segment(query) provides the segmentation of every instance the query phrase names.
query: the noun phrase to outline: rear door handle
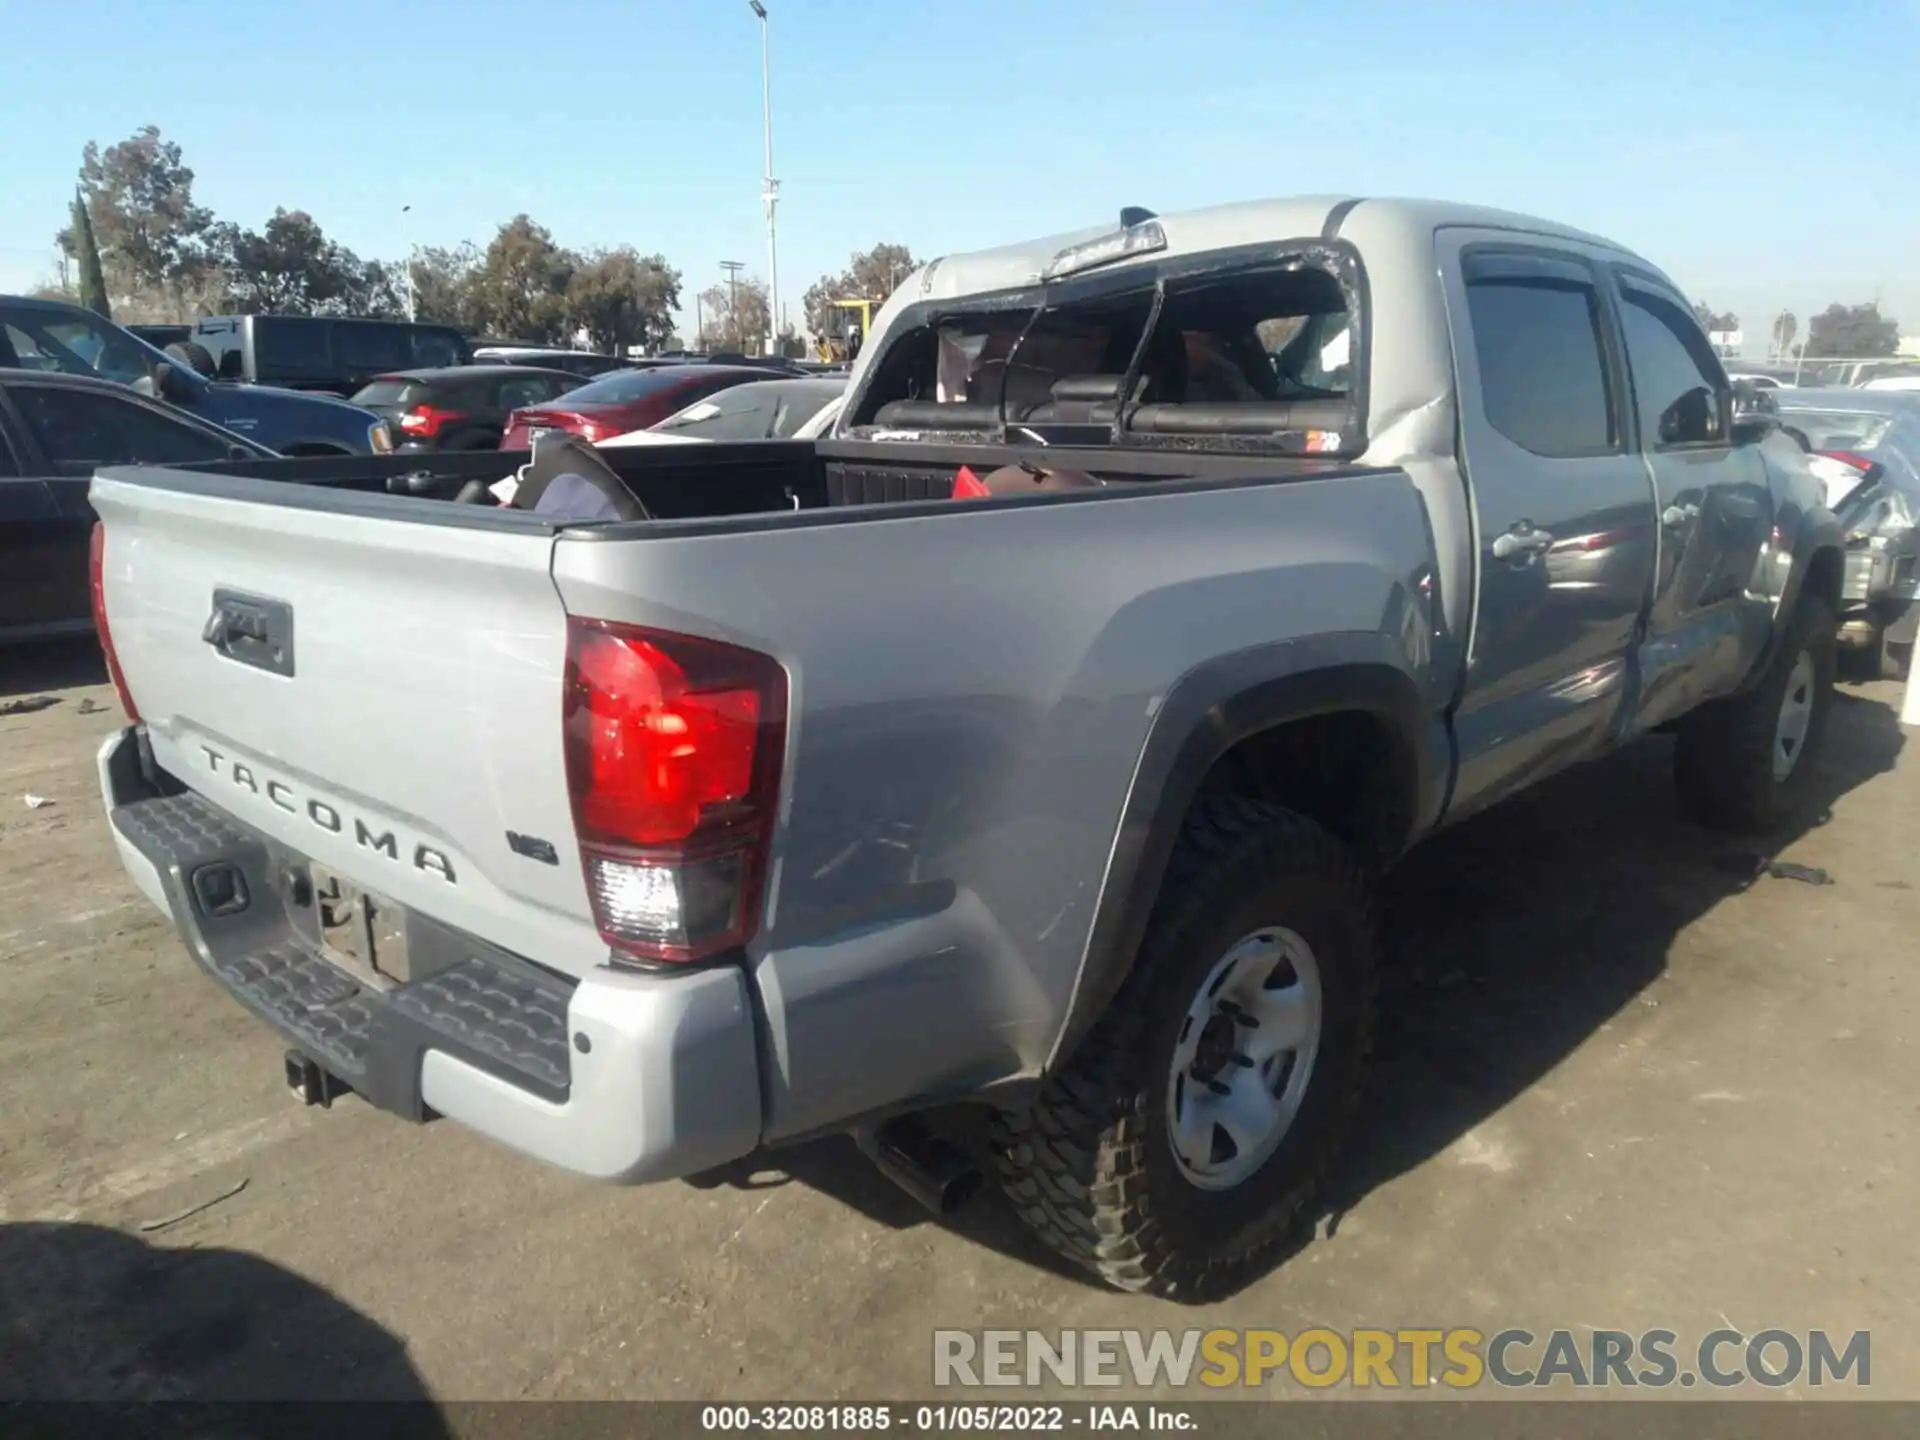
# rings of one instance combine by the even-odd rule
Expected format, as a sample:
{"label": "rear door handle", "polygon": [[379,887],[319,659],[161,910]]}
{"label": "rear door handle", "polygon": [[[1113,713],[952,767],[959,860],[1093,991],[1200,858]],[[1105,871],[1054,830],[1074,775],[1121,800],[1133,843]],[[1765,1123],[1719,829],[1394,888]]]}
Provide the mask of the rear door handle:
{"label": "rear door handle", "polygon": [[1547,551],[1556,541],[1551,533],[1534,527],[1530,521],[1522,520],[1494,539],[1490,548],[1494,558],[1505,560],[1520,557],[1529,557]]}
{"label": "rear door handle", "polygon": [[1699,506],[1691,504],[1669,506],[1662,514],[1662,523],[1671,528],[1678,528],[1690,522],[1699,515]]}

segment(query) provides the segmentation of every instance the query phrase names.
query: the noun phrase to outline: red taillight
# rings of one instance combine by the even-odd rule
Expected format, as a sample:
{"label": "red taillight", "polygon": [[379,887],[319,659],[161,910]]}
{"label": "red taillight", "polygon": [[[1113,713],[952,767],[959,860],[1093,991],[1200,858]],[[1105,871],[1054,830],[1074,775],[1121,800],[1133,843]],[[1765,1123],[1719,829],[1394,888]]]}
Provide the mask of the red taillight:
{"label": "red taillight", "polygon": [[771,837],[785,737],[786,676],[777,660],[723,643],[601,621],[571,620],[563,706],[565,755],[574,819],[596,923],[608,945],[639,959],[694,961],[745,942],[757,924],[766,853]]}
{"label": "red taillight", "polygon": [[415,406],[401,414],[398,420],[399,429],[411,435],[433,438],[444,425],[466,419],[466,412],[458,412],[423,404]]}
{"label": "red taillight", "polygon": [[90,593],[94,624],[110,678],[124,711],[134,724],[141,723],[141,717],[131,695],[118,661],[109,626],[104,594],[104,566],[106,546],[106,532],[103,524],[96,522],[90,536]]}

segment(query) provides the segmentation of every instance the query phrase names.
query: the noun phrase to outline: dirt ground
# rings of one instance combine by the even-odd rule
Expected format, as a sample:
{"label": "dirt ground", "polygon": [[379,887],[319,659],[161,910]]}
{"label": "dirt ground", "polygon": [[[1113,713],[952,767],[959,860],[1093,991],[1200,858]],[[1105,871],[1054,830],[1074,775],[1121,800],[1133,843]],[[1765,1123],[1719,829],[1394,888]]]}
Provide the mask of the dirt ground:
{"label": "dirt ground", "polygon": [[1831,887],[1752,876],[1742,845],[1689,828],[1674,810],[1665,741],[1653,740],[1470,822],[1412,856],[1389,885],[1398,949],[1377,1088],[1327,1214],[1290,1262],[1232,1299],[1198,1312],[1099,1290],[1052,1262],[991,1195],[948,1224],[932,1221],[839,1142],[816,1145],[720,1180],[622,1191],[551,1174],[446,1123],[415,1128],[346,1099],[329,1112],[300,1108],[282,1087],[280,1043],[196,971],[173,931],[122,878],[100,809],[91,756],[121,716],[89,647],[0,653],[0,700],[45,694],[56,705],[0,719],[0,1358],[7,1393],[507,1397],[908,1397],[929,1392],[933,1328],[1139,1326],[1669,1328],[1690,1339],[1719,1328],[1872,1331],[1872,1394],[1920,1399],[1919,984],[1912,937],[1920,931],[1920,760],[1897,724],[1898,686],[1843,687],[1822,767],[1819,822],[1769,839],[1768,853],[1831,872]]}

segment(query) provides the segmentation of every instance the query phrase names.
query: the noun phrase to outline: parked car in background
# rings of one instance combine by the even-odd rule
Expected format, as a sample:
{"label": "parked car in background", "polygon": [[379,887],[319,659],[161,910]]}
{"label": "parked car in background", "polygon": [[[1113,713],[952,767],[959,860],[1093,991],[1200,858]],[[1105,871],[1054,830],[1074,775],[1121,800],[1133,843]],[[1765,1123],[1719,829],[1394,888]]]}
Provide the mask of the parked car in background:
{"label": "parked car in background", "polygon": [[561,370],[501,365],[478,364],[397,372],[379,377],[352,397],[353,402],[383,416],[392,427],[402,452],[498,449],[511,411],[547,403],[582,386],[582,377]]}
{"label": "parked car in background", "polygon": [[128,463],[178,464],[244,458],[274,458],[274,451],[112,382],[51,372],[0,369],[0,644],[86,631],[91,625],[87,559],[94,516],[86,497],[95,466]]}
{"label": "parked car in background", "polygon": [[1920,374],[1890,376],[1866,381],[1861,388],[1872,391],[1895,391],[1920,392]]}
{"label": "parked car in background", "polygon": [[626,369],[601,376],[553,403],[521,409],[510,416],[500,447],[506,450],[527,449],[536,434],[549,430],[569,430],[596,444],[613,436],[646,428],[693,403],[732,386],[767,378],[764,370],[754,367],[687,363],[643,369]]}
{"label": "parked car in background", "polygon": [[180,355],[205,377],[351,396],[381,374],[408,369],[470,364],[472,352],[464,333],[451,326],[384,320],[263,315],[213,316],[195,322],[192,340],[179,348]]}
{"label": "parked car in background", "polygon": [[628,363],[616,357],[585,351],[539,347],[479,346],[472,351],[472,364],[529,366],[552,370],[563,370],[578,376],[590,378],[625,367]]}
{"label": "parked car in background", "polygon": [[169,346],[190,341],[192,337],[192,324],[145,324],[126,326],[129,332],[151,345],[162,350]]}
{"label": "parked car in background", "polygon": [[229,429],[287,456],[385,454],[393,449],[393,438],[381,417],[336,398],[209,380],[178,357],[163,352],[91,310],[65,302],[0,295],[0,371],[9,367],[103,379],[134,387],[202,420]]}
{"label": "parked car in background", "polygon": [[615,436],[602,443],[605,447],[775,439],[813,439],[826,432],[837,415],[846,386],[846,378],[808,378],[765,379],[736,385],[686,407],[649,428]]}
{"label": "parked car in background", "polygon": [[1828,485],[1827,502],[1843,525],[1846,560],[1840,615],[1840,668],[1843,678],[1872,681],[1888,673],[1904,675],[1910,665],[1920,616],[1915,583],[1920,574],[1920,393],[1875,388],[1787,389],[1775,393],[1781,425],[1813,453],[1816,470]]}

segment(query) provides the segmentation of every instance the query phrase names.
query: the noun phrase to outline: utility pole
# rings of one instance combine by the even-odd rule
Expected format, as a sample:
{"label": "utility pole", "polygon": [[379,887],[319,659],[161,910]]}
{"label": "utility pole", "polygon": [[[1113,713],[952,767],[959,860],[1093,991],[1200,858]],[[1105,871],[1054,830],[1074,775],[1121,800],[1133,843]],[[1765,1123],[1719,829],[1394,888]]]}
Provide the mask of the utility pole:
{"label": "utility pole", "polygon": [[744,338],[741,332],[737,304],[737,273],[744,267],[743,262],[724,260],[720,262],[720,268],[727,272],[729,291],[728,297],[729,323],[732,328],[736,345],[744,345]]}
{"label": "utility pole", "polygon": [[414,255],[410,237],[410,225],[406,218],[410,214],[411,204],[401,206],[403,241],[407,249],[407,257],[405,263],[405,284],[407,319],[411,323],[416,320],[415,286],[412,271]]}
{"label": "utility pole", "polygon": [[770,51],[768,13],[761,0],[749,0],[750,7],[760,22],[763,58],[763,121],[765,156],[762,196],[767,223],[769,268],[768,340],[766,353],[772,355],[776,349],[778,317],[780,313],[775,211],[778,197],[778,182],[774,175],[771,122]]}

